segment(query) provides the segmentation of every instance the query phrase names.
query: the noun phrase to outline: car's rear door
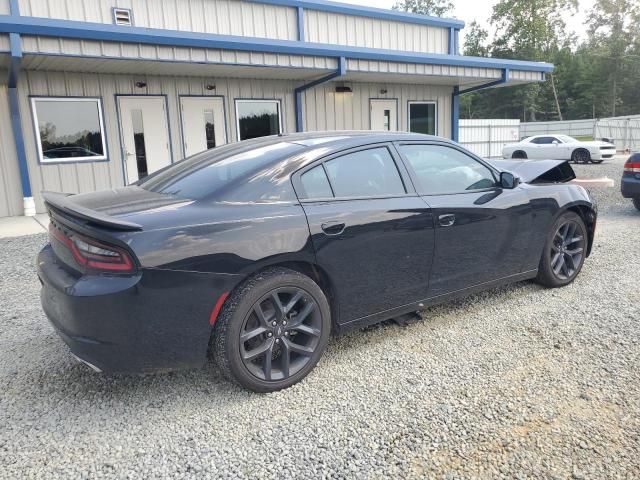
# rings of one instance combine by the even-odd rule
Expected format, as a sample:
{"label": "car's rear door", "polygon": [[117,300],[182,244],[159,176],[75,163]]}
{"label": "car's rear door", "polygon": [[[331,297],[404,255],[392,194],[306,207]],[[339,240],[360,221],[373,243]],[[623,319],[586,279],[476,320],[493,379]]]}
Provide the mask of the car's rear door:
{"label": "car's rear door", "polygon": [[405,168],[391,144],[376,144],[341,152],[323,159],[297,173],[294,177],[294,183],[307,217],[318,264],[330,277],[339,308],[339,323],[345,323],[426,298],[434,245],[434,224],[430,208],[415,192]]}
{"label": "car's rear door", "polygon": [[524,255],[528,246],[532,217],[532,212],[526,192],[519,188],[509,190],[498,187],[498,172],[488,165],[457,146],[448,144],[407,142],[398,144],[397,148],[405,160],[418,191],[432,208],[435,224],[435,251],[430,280],[429,297],[434,297],[520,273]]}

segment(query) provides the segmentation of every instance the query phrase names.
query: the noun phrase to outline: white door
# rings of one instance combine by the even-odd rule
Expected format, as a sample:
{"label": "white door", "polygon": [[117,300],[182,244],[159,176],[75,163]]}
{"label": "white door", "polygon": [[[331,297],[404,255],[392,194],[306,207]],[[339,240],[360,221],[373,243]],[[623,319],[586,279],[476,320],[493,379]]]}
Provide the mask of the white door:
{"label": "white door", "polygon": [[182,114],[182,126],[185,156],[190,156],[194,154],[226,143],[226,133],[223,100],[221,97],[190,97],[184,96],[180,99]]}
{"label": "white door", "polygon": [[397,100],[377,99],[370,99],[370,129],[378,131],[397,131]]}
{"label": "white door", "polygon": [[122,135],[122,140],[124,147],[126,172],[128,183],[131,183],[170,164],[171,158],[165,101],[164,97],[137,96],[119,96],[118,101]]}

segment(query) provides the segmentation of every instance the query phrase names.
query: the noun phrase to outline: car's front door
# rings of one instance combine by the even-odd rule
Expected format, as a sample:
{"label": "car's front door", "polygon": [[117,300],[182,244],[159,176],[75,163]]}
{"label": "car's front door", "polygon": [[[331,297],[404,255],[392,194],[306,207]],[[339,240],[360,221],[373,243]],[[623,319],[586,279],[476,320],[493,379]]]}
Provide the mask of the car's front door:
{"label": "car's front door", "polygon": [[519,188],[509,190],[498,187],[498,173],[480,160],[451,145],[410,143],[397,145],[410,170],[419,192],[432,209],[435,222],[435,251],[430,280],[429,297],[435,297],[520,273],[524,255],[529,243],[529,231],[533,213],[526,193]]}
{"label": "car's front door", "polygon": [[309,227],[319,266],[326,271],[333,283],[332,292],[338,299],[340,323],[345,323],[426,298],[434,245],[433,219],[430,208],[412,189],[407,173],[393,148],[388,145],[381,144],[340,153],[312,166],[300,173],[294,182],[308,219]]}

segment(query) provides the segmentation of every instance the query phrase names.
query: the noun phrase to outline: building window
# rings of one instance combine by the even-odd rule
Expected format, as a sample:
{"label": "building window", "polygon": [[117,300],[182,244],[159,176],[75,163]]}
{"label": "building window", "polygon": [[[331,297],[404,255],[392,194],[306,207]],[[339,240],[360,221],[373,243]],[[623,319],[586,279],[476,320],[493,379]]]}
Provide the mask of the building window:
{"label": "building window", "polygon": [[409,102],[409,132],[433,135],[437,135],[437,111],[435,102]]}
{"label": "building window", "polygon": [[277,100],[236,100],[236,109],[238,140],[244,140],[281,133],[281,125],[280,102]]}
{"label": "building window", "polygon": [[103,117],[101,101],[96,98],[32,97],[31,101],[37,140],[38,155],[41,163],[88,161],[107,160]]}

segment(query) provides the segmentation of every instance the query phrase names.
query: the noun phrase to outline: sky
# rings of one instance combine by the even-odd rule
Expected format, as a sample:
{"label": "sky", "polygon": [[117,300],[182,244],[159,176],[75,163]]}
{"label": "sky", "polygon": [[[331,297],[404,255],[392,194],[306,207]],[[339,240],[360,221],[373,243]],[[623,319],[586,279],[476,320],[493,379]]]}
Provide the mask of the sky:
{"label": "sky", "polygon": [[[453,17],[463,20],[468,25],[474,20],[488,30],[492,37],[494,30],[487,21],[491,14],[493,6],[499,0],[452,0],[454,7]],[[569,29],[575,32],[580,40],[586,37],[586,28],[584,24],[587,14],[594,4],[594,0],[578,0],[578,13],[575,15],[567,15],[565,21]],[[337,0],[344,3],[348,3],[380,8],[386,8],[390,9],[396,2],[396,0]],[[461,33],[461,41],[464,36],[464,29]]]}

